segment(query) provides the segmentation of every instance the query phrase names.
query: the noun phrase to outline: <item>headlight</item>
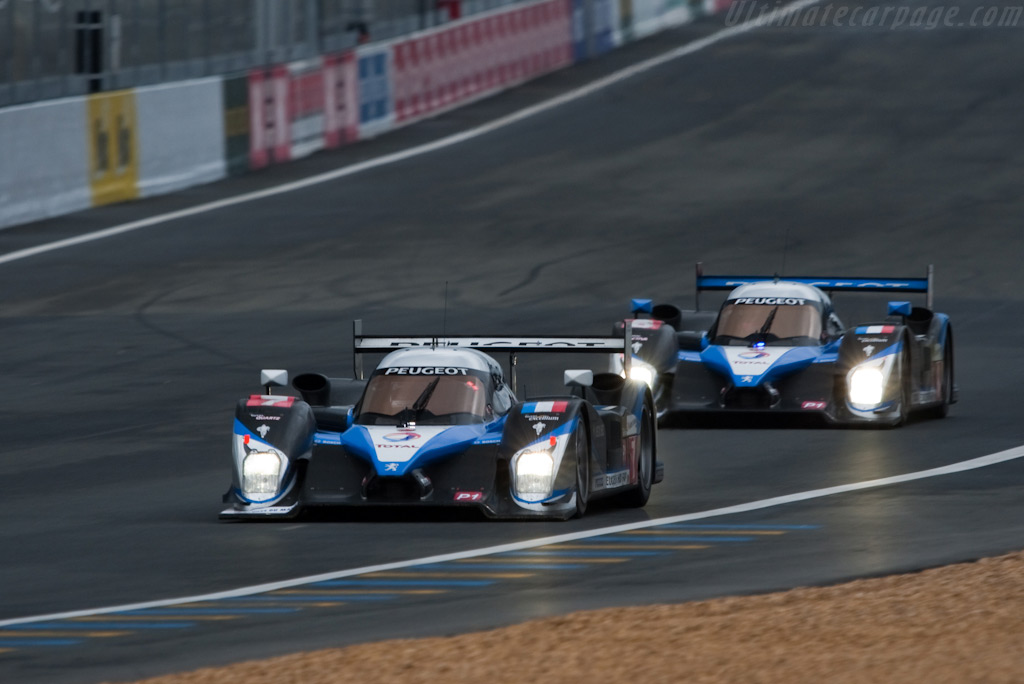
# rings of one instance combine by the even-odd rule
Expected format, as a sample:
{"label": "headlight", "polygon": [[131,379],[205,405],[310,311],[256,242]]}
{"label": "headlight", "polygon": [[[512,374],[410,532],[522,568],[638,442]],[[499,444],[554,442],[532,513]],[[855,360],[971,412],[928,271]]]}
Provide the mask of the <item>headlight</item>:
{"label": "headlight", "polygon": [[520,454],[514,462],[515,480],[515,489],[520,494],[539,494],[546,495],[552,492],[554,477],[554,459],[548,451],[528,451]]}
{"label": "headlight", "polygon": [[847,393],[848,399],[853,408],[860,410],[872,410],[882,405],[885,399],[887,385],[897,354],[889,354],[885,356],[862,363],[854,367],[847,375]]}
{"label": "headlight", "polygon": [[[633,358],[630,365],[629,379],[634,381],[643,382],[653,389],[653,384],[656,374],[654,369],[651,365]],[[622,366],[622,355],[618,355],[617,361],[618,373],[620,376],[625,377],[625,372]]]}
{"label": "headlight", "polygon": [[851,373],[849,379],[849,398],[851,403],[859,405],[876,405],[882,402],[884,391],[884,375],[878,367],[857,367]]}
{"label": "headlight", "polygon": [[282,461],[280,456],[276,453],[270,452],[251,452],[243,460],[243,493],[250,498],[254,495],[264,495],[277,493],[280,476]]}
{"label": "headlight", "polygon": [[630,380],[642,382],[648,385],[648,387],[652,387],[655,375],[652,367],[642,362],[635,361],[631,364],[630,371]]}

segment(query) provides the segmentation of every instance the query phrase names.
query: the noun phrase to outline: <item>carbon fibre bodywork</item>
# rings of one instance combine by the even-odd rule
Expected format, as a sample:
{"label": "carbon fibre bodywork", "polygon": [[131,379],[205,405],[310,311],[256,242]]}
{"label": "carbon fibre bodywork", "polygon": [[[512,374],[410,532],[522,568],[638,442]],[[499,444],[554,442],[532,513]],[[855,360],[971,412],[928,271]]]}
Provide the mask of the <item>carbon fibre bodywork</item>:
{"label": "carbon fibre bodywork", "polygon": [[[566,395],[517,401],[497,362],[479,350],[455,346],[401,348],[386,355],[368,381],[301,374],[292,380],[293,393],[253,395],[238,402],[236,409],[232,479],[220,518],[290,518],[315,507],[435,507],[476,509],[488,517],[564,519],[584,514],[589,500],[615,496],[625,505],[644,505],[654,483],[662,479],[662,468],[656,458],[656,422],[653,398],[645,384],[626,381],[617,374],[590,375],[585,382],[573,382]],[[367,387],[393,381],[401,374],[395,393],[413,383],[417,400],[397,412],[394,419],[369,410],[383,401]],[[479,411],[431,412],[465,394],[468,401],[479,401]]]}
{"label": "carbon fibre bodywork", "polygon": [[[726,289],[731,290],[718,312],[684,311],[673,305],[650,306],[649,300],[635,300],[632,337],[633,371],[648,375],[662,425],[674,423],[680,417],[704,414],[731,415],[756,414],[818,416],[833,424],[892,426],[904,424],[911,412],[944,416],[956,399],[952,327],[948,316],[908,302],[890,302],[888,319],[846,328],[840,322],[824,289],[860,289],[865,292],[922,292],[931,302],[931,277],[916,279],[865,279],[807,278],[787,279],[753,276],[703,276],[698,266],[697,290]],[[773,320],[784,307],[806,309],[806,322],[796,335],[778,337],[772,333]],[[724,334],[726,315],[741,307],[762,312],[745,335]]]}

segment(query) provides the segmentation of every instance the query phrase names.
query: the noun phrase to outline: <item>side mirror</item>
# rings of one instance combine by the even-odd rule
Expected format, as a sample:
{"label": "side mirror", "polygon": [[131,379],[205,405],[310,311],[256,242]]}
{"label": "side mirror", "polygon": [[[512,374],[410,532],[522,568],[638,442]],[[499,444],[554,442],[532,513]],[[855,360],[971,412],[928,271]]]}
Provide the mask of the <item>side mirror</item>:
{"label": "side mirror", "polygon": [[888,304],[888,314],[892,315],[909,316],[912,311],[912,306],[910,302],[904,301],[890,301]]}
{"label": "side mirror", "polygon": [[566,386],[585,387],[593,386],[593,371],[588,369],[584,370],[575,369],[577,370],[568,370],[564,371],[564,383]]}
{"label": "side mirror", "polygon": [[635,298],[631,300],[631,310],[634,315],[642,313],[651,313],[653,309],[653,301],[650,299],[641,299]]}
{"label": "side mirror", "polygon": [[288,371],[281,369],[263,369],[261,372],[261,383],[266,389],[267,395],[271,394],[271,388],[287,386],[288,382]]}

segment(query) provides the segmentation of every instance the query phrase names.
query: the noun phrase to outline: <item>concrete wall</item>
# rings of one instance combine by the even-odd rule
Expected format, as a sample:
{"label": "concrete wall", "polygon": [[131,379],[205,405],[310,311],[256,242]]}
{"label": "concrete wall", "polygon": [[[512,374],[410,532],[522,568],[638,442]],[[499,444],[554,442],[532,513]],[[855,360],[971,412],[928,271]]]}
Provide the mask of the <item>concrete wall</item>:
{"label": "concrete wall", "polygon": [[165,193],[293,159],[369,137],[427,118],[585,59],[596,57],[624,43],[708,13],[726,11],[732,0],[535,0],[464,18],[386,42],[368,44],[346,51],[234,74],[0,109],[0,228],[31,222],[94,206]]}

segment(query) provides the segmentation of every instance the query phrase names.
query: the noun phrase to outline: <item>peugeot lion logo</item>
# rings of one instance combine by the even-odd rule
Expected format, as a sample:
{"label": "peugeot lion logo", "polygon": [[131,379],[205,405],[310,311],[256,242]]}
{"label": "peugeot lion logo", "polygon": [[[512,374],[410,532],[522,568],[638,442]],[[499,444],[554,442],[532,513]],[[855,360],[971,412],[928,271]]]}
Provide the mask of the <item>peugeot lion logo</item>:
{"label": "peugeot lion logo", "polygon": [[390,433],[383,436],[384,439],[393,442],[401,442],[419,439],[421,435],[414,432],[397,432],[395,433]]}

